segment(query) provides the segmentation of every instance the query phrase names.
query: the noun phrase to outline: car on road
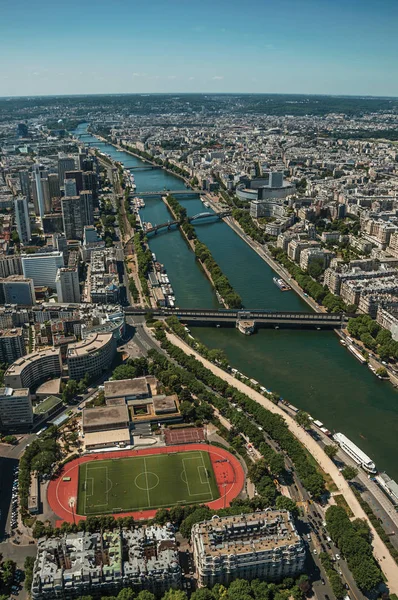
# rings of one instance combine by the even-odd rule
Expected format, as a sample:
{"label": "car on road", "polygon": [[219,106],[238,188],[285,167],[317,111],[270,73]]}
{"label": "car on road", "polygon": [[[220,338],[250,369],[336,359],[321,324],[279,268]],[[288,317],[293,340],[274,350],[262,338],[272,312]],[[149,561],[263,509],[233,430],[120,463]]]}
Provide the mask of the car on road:
{"label": "car on road", "polygon": [[321,578],[322,585],[325,585],[325,581],[324,578]]}
{"label": "car on road", "polygon": [[336,560],[340,560],[340,558],[341,558],[339,554],[336,554],[335,556]]}

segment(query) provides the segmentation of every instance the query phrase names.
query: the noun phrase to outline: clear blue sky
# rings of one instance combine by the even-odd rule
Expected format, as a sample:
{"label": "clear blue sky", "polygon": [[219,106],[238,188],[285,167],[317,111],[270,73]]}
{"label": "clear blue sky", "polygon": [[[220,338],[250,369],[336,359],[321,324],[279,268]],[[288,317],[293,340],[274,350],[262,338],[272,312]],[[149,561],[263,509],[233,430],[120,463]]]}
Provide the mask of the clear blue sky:
{"label": "clear blue sky", "polygon": [[65,3],[51,0],[0,0],[0,96],[54,94],[164,92],[229,92],[308,93],[398,96],[398,0],[224,0],[69,0]]}

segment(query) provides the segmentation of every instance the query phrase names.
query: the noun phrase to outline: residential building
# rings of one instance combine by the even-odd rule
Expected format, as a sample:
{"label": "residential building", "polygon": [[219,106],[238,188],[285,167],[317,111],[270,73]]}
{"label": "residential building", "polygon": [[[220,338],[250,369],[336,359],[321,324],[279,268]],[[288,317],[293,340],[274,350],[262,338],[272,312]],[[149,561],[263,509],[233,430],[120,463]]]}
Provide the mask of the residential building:
{"label": "residential building", "polygon": [[336,255],[328,250],[324,250],[320,248],[307,248],[302,251],[300,255],[300,268],[306,272],[312,262],[319,261],[323,270],[329,265],[331,260]]}
{"label": "residential building", "polygon": [[385,329],[391,332],[392,338],[396,341],[398,341],[398,306],[396,303],[393,307],[387,305],[386,307],[378,306],[376,320],[379,325]]}
{"label": "residential building", "polygon": [[65,179],[64,182],[64,197],[74,197],[78,195],[76,184],[76,181],[73,179]]}
{"label": "residential building", "polygon": [[22,264],[20,255],[2,255],[0,258],[0,277],[4,278],[13,275],[22,275]]}
{"label": "residential building", "polygon": [[0,362],[11,364],[16,360],[24,356],[26,352],[22,328],[18,327],[19,328],[0,330]]}
{"label": "residential building", "polygon": [[58,269],[56,280],[56,287],[58,302],[63,303],[80,303],[80,291],[78,269],[74,268],[65,267]]}
{"label": "residential building", "polygon": [[0,303],[7,304],[15,304],[27,306],[31,306],[35,304],[36,300],[33,282],[31,278],[26,278],[21,275],[13,275],[6,278],[0,278]]}
{"label": "residential building", "polygon": [[53,251],[53,252],[30,254],[22,254],[21,256],[23,276],[33,279],[34,287],[45,286],[55,290],[57,286],[55,282],[58,269],[64,267],[63,253],[58,251]]}
{"label": "residential building", "polygon": [[63,198],[61,202],[62,208],[63,222],[65,235],[67,239],[83,239],[84,226],[93,224],[94,217],[93,213],[92,196],[91,192],[84,191],[78,196],[72,196]]}
{"label": "residential building", "polygon": [[31,198],[31,187],[30,174],[28,170],[26,169],[22,169],[24,170],[19,171],[19,176],[21,191],[22,195],[26,197],[30,202]]}
{"label": "residential building", "polygon": [[15,389],[8,387],[0,387],[0,427],[4,430],[8,430],[29,429],[33,423],[33,412],[30,392],[28,388],[19,389]]}
{"label": "residential building", "polygon": [[48,180],[50,198],[51,198],[52,201],[54,198],[59,198],[61,197],[61,193],[59,181],[57,173],[49,173],[47,178]]}
{"label": "residential building", "polygon": [[35,188],[36,202],[34,202],[35,206],[36,214],[42,219],[45,213],[45,208],[44,193],[41,176],[41,168],[39,164],[35,164],[33,167],[33,173]]}
{"label": "residential building", "polygon": [[78,381],[87,374],[91,377],[97,377],[110,368],[116,352],[116,341],[111,333],[90,333],[87,338],[74,344],[69,345],[67,351],[67,361],[69,372],[69,377]]}
{"label": "residential building", "polygon": [[14,202],[14,206],[16,223],[18,235],[20,240],[22,244],[27,244],[31,239],[31,231],[29,213],[28,206],[28,202],[27,198],[17,198]]}
{"label": "residential building", "polygon": [[269,509],[260,512],[222,517],[215,516],[210,520],[201,522],[193,526],[191,533],[194,561],[196,566],[199,586],[213,587],[216,583],[227,585],[236,578],[251,580],[256,578],[268,581],[279,581],[286,577],[294,577],[303,572],[306,552],[305,546],[294,525],[290,513],[286,511]]}
{"label": "residential building", "polygon": [[131,587],[135,591],[146,589],[159,597],[170,588],[181,589],[181,571],[174,531],[170,526],[151,526],[94,533],[85,532],[38,539],[37,554],[34,566],[31,593],[32,600],[52,600],[59,597],[65,600],[71,600],[84,595],[91,595],[96,598],[109,595],[116,595],[123,587]]}
{"label": "residential building", "polygon": [[91,258],[91,254],[93,250],[105,249],[105,241],[99,236],[96,228],[92,225],[86,225],[84,228],[83,237],[82,254],[83,260],[89,262]]}
{"label": "residential building", "polygon": [[69,170],[65,172],[65,180],[69,180],[68,181],[72,180],[75,182],[76,192],[74,195],[80,195],[80,192],[84,189],[83,186],[83,172],[80,170]]}
{"label": "residential building", "polygon": [[75,169],[75,160],[73,156],[69,156],[60,153],[58,157],[58,176],[60,188],[64,185],[65,175],[66,171],[71,171]]}
{"label": "residential building", "polygon": [[61,350],[53,348],[39,352],[35,352],[22,357],[15,361],[6,371],[4,377],[4,382],[6,386],[11,387],[15,389],[20,388],[30,388],[35,387],[40,383],[49,378],[59,377],[62,373]]}

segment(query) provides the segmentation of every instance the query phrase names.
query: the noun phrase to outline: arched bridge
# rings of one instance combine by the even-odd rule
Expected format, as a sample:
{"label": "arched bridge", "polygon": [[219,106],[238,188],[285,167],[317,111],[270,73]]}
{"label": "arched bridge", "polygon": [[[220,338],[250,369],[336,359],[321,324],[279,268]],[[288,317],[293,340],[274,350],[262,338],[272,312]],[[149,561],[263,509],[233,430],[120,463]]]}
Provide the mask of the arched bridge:
{"label": "arched bridge", "polygon": [[[215,218],[213,219],[219,220],[223,218],[232,214],[232,211],[228,210],[217,213],[211,212],[207,212],[199,213],[193,216],[187,218],[188,222],[192,222],[204,219]],[[157,234],[157,232],[163,229],[169,230],[175,227],[179,228],[182,222],[175,220],[171,220],[166,222],[149,228],[144,230],[145,235],[152,233]],[[124,248],[131,242],[134,236],[133,236],[124,243]]]}
{"label": "arched bridge", "polygon": [[[224,211],[219,213],[207,212],[199,213],[193,216],[187,218],[189,223],[204,219],[215,218],[213,219],[219,220],[231,214],[231,211]],[[164,229],[170,229],[174,226],[180,227],[181,223],[182,222],[175,220],[162,224],[156,225],[145,230],[145,234],[154,233],[156,234],[159,230]]]}

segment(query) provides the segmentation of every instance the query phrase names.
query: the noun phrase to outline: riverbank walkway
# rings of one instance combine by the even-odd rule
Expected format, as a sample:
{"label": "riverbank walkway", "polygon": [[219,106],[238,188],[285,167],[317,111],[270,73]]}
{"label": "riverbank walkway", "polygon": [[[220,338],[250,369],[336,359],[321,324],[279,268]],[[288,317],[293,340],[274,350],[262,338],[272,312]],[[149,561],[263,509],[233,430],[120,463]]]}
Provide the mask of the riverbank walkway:
{"label": "riverbank walkway", "polygon": [[304,429],[300,427],[294,419],[288,415],[278,406],[265,397],[206,359],[199,354],[174,334],[166,333],[168,340],[173,344],[181,349],[188,355],[192,355],[214,374],[249,397],[257,402],[269,411],[279,415],[285,420],[289,429],[311,454],[323,470],[331,476],[338,489],[344,496],[353,514],[353,518],[365,519],[369,526],[373,537],[373,547],[374,555],[380,566],[386,578],[390,593],[398,594],[398,567],[385,545],[369,520],[347,482],[339,471],[337,467],[312,437]]}

